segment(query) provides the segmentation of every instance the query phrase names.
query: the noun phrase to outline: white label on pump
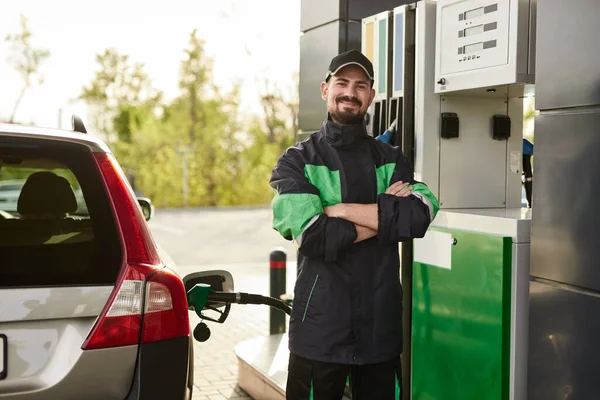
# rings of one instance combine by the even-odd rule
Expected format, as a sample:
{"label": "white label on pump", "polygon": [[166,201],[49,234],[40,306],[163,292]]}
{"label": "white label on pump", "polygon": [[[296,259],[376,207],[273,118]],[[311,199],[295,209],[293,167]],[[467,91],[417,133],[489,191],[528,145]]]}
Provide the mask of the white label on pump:
{"label": "white label on pump", "polygon": [[519,173],[521,162],[521,153],[518,151],[511,151],[510,158],[510,172],[513,173]]}
{"label": "white label on pump", "polygon": [[451,269],[451,261],[453,242],[452,234],[435,231],[428,231],[423,238],[414,240],[414,261],[417,262],[445,269]]}

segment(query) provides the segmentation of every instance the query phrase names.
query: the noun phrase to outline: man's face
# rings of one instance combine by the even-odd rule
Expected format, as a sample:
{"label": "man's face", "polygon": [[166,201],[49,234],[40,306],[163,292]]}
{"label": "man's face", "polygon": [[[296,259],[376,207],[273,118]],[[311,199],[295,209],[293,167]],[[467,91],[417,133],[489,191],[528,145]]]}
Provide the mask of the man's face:
{"label": "man's face", "polygon": [[342,125],[347,125],[360,123],[365,115],[375,96],[375,91],[371,86],[371,82],[367,75],[362,68],[356,65],[350,65],[343,68],[335,75],[330,77],[329,81],[321,83],[322,98],[327,102],[327,109],[334,123]]}

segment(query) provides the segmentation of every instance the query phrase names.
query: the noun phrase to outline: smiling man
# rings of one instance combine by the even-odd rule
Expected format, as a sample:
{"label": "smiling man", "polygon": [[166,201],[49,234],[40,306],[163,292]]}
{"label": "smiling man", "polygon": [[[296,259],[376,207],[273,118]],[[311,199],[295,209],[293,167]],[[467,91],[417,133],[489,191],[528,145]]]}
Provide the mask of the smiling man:
{"label": "smiling man", "polygon": [[291,147],[282,155],[273,171],[270,182],[276,194],[273,200],[273,227],[285,238],[297,242],[299,273],[294,291],[294,302],[290,321],[289,338],[290,357],[288,371],[287,398],[293,400],[316,399],[341,399],[349,375],[354,400],[397,399],[400,379],[400,356],[402,352],[402,290],[399,274],[399,242],[409,239],[423,237],[439,208],[438,202],[425,184],[414,181],[412,168],[399,148],[376,140],[367,134],[364,117],[375,96],[373,67],[370,61],[358,51],[350,51],[337,56],[332,60],[321,88],[322,99],[327,103],[327,119],[320,130],[303,142]]}

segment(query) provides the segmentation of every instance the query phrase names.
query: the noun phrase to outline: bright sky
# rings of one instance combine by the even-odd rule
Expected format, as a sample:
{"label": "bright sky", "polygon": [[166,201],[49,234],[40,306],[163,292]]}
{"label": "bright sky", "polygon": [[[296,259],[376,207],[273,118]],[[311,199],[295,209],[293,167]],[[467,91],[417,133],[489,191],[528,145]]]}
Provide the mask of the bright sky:
{"label": "bright sky", "polygon": [[206,51],[214,60],[214,79],[218,85],[226,87],[236,78],[241,78],[245,83],[242,95],[242,103],[245,110],[257,109],[257,80],[265,76],[275,79],[284,91],[293,86],[292,75],[299,67],[300,0],[105,0],[101,1],[77,0],[2,0],[0,18],[0,119],[8,119],[23,83],[7,61],[9,48],[4,39],[7,34],[20,32],[20,13],[27,16],[35,47],[47,48],[52,54],[40,67],[46,83],[27,91],[17,113],[18,120],[43,126],[58,127],[59,109],[64,109],[62,123],[64,128],[69,127],[71,113],[76,112],[85,118],[85,107],[70,103],[93,78],[96,69],[95,56],[110,47],[130,56],[132,60],[142,62],[155,87],[163,91],[168,99],[178,95],[178,75],[180,63],[191,32],[196,28],[200,37],[206,40]]}

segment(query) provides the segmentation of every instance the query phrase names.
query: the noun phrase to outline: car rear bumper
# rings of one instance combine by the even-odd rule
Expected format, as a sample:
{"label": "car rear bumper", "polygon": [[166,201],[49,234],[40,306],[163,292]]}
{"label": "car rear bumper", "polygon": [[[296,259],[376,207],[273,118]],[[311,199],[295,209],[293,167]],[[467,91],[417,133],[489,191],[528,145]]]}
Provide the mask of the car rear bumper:
{"label": "car rear bumper", "polygon": [[181,400],[191,399],[193,383],[193,345],[191,337],[182,337],[164,341],[140,344],[138,358],[132,388],[125,400],[144,400],[148,399]]}

